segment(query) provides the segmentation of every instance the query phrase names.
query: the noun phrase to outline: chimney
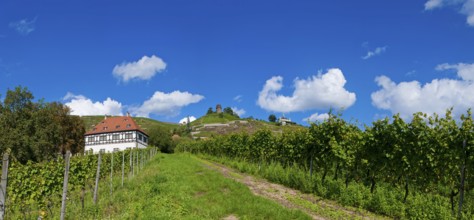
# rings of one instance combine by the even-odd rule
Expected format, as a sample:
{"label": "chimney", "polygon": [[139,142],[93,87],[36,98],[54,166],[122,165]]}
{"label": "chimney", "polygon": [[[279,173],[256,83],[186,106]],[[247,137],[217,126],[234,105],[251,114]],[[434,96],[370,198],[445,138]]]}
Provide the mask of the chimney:
{"label": "chimney", "polygon": [[130,114],[127,110],[127,117],[130,117]]}
{"label": "chimney", "polygon": [[107,115],[105,113],[104,120],[108,119],[107,118]]}

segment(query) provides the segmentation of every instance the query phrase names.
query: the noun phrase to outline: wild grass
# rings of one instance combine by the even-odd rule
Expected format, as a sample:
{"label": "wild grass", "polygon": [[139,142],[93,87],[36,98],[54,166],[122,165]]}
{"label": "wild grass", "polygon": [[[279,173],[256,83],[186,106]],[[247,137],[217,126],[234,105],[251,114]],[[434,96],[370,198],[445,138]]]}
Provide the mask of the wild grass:
{"label": "wild grass", "polygon": [[[347,187],[342,179],[336,180],[328,178],[322,184],[320,173],[315,173],[311,178],[306,169],[291,165],[284,167],[278,163],[260,164],[247,161],[222,157],[215,157],[204,155],[199,155],[199,157],[218,162],[235,168],[242,172],[261,177],[266,179],[272,182],[281,184],[305,193],[310,193],[316,196],[317,200],[325,200],[325,202],[333,205],[325,207],[316,207],[305,201],[298,198],[288,198],[292,201],[303,206],[308,205],[308,208],[320,215],[332,219],[342,219],[357,218],[357,215],[346,215],[349,213],[333,207],[343,207],[350,212],[360,213],[372,219],[386,218],[385,216],[397,219],[455,219],[455,213],[451,212],[449,199],[440,195],[423,194],[419,192],[413,191],[406,203],[402,202],[404,194],[404,189],[399,188],[395,188],[389,185],[381,183],[376,189],[374,193],[370,193],[370,189],[361,182],[350,182]],[[467,207],[467,212],[463,214],[463,219],[472,219],[472,207]],[[466,200],[472,199],[472,194],[466,194]]]}
{"label": "wild grass", "polygon": [[[221,219],[231,216],[241,219],[310,219],[303,211],[287,209],[272,201],[253,195],[247,187],[230,179],[224,177],[216,171],[207,167],[194,156],[186,154],[158,154],[133,178],[126,180],[122,188],[119,174],[114,180],[113,191],[110,195],[110,182],[106,180],[101,181],[99,192],[99,200],[97,205],[92,204],[92,195],[89,191],[86,195],[86,202],[84,210],[78,201],[79,192],[72,192],[69,199],[67,209],[67,219]],[[57,219],[59,214],[45,217],[48,218]],[[59,207],[54,209],[54,213],[59,213]]]}

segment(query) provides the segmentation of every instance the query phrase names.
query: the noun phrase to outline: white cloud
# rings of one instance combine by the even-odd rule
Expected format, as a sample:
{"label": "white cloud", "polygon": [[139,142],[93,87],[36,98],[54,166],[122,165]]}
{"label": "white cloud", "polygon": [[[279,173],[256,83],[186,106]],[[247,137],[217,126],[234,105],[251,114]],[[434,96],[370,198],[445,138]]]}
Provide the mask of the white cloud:
{"label": "white cloud", "polygon": [[388,46],[383,46],[385,47],[378,47],[374,50],[373,51],[369,51],[368,50],[367,55],[363,56],[362,59],[368,59],[374,56],[380,55],[382,53],[386,51],[387,47]]}
{"label": "white cloud", "polygon": [[[188,117],[186,117],[182,118],[179,122],[179,124],[187,124],[188,122]],[[196,117],[194,116],[189,116],[189,122],[192,122],[196,120]]]}
{"label": "white cloud", "polygon": [[315,113],[313,114],[307,118],[304,118],[303,121],[308,122],[323,121],[329,118],[329,114],[325,113],[321,114]]}
{"label": "white cloud", "polygon": [[131,112],[138,116],[149,117],[150,114],[162,115],[167,116],[175,116],[179,114],[181,108],[190,104],[196,103],[204,99],[204,96],[195,94],[192,94],[188,92],[174,91],[170,93],[164,93],[157,90],[152,97],[144,102],[140,107],[131,109]]}
{"label": "white cloud", "polygon": [[424,7],[425,5],[425,10],[430,10],[444,6],[443,5],[443,0],[429,0],[425,3]]}
{"label": "white cloud", "polygon": [[240,109],[236,107],[231,107],[232,111],[240,117],[244,115],[246,112],[244,109]]}
{"label": "white cloud", "polygon": [[144,56],[139,60],[135,62],[123,63],[114,67],[113,71],[113,75],[118,78],[122,80],[123,82],[127,82],[134,79],[147,80],[151,79],[155,74],[164,71],[166,67],[166,63],[160,58],[154,55],[150,56],[152,57]]}
{"label": "white cloud", "polygon": [[344,87],[346,80],[341,70],[336,68],[327,70],[329,71],[324,74],[319,74],[306,79],[294,79],[294,85],[295,89],[291,97],[277,94],[283,87],[282,80],[284,79],[280,76],[275,76],[268,80],[266,82],[263,88],[259,93],[259,97],[257,103],[261,108],[271,111],[287,113],[290,112],[302,111],[316,109],[339,108],[347,108],[354,104],[356,97],[355,93],[347,91]]}
{"label": "white cloud", "polygon": [[445,64],[441,64],[436,67],[436,70],[442,71],[443,70],[451,70],[449,69],[457,70],[457,76],[463,80],[470,81],[474,81],[474,63],[472,64],[461,63],[455,64],[451,64],[443,63]]}
{"label": "white cloud", "polygon": [[35,25],[37,18],[36,16],[35,18],[29,21],[27,19],[23,19],[18,21],[12,22],[9,23],[9,27],[14,29],[21,35],[26,36],[28,35],[35,30]]}
{"label": "white cloud", "polygon": [[[401,117],[406,119],[411,117],[413,113],[421,111],[430,115],[436,113],[441,115],[445,113],[448,108],[454,107],[453,113],[457,115],[464,113],[469,108],[474,108],[474,87],[472,71],[469,72],[471,64],[456,65],[442,64],[437,67],[438,70],[453,69],[457,69],[461,80],[449,79],[435,79],[423,85],[417,81],[395,83],[389,78],[385,76],[378,76],[375,80],[381,89],[371,94],[372,104],[380,109],[390,110],[393,114],[400,113]],[[467,75],[469,73],[472,75]]]}
{"label": "white cloud", "polygon": [[234,97],[233,100],[237,102],[241,102],[242,100],[242,95],[238,95]]}
{"label": "white cloud", "polygon": [[93,102],[92,100],[81,95],[75,95],[69,92],[68,92],[62,100],[66,101],[65,105],[72,109],[70,114],[83,116],[84,115],[122,115],[122,105],[121,103],[110,98],[108,98],[102,102],[97,101]]}
{"label": "white cloud", "polygon": [[437,8],[441,8],[450,5],[462,5],[462,6],[459,12],[467,16],[466,21],[470,26],[474,26],[474,0],[428,0],[425,4],[425,10],[432,10]]}

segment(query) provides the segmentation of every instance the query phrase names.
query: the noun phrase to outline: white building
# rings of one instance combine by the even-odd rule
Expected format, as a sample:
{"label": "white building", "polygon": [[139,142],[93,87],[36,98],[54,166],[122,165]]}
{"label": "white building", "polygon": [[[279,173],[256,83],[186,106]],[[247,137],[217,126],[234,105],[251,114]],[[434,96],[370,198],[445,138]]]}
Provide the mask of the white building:
{"label": "white building", "polygon": [[283,116],[278,119],[279,124],[280,122],[282,126],[283,124],[283,126],[289,124],[296,124],[296,123],[291,121],[291,119],[287,118],[284,116]]}
{"label": "white building", "polygon": [[119,151],[129,148],[146,148],[148,144],[148,136],[135,122],[129,115],[125,116],[107,117],[94,127],[92,130],[85,133],[85,152],[90,152],[97,153],[102,150],[106,152]]}

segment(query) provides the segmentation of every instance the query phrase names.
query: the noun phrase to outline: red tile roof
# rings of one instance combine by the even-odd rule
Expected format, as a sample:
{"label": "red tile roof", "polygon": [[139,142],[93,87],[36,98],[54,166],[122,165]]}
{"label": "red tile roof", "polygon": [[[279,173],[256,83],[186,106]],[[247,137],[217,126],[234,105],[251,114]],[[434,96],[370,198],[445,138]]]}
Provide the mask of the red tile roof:
{"label": "red tile roof", "polygon": [[146,134],[135,122],[132,118],[133,117],[125,116],[116,116],[114,117],[107,117],[98,124],[93,127],[93,129],[85,133],[85,135],[108,133],[126,131],[135,131],[137,130],[145,134]]}

